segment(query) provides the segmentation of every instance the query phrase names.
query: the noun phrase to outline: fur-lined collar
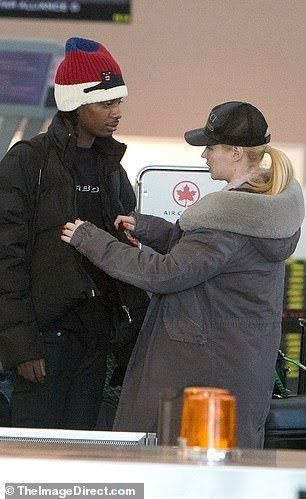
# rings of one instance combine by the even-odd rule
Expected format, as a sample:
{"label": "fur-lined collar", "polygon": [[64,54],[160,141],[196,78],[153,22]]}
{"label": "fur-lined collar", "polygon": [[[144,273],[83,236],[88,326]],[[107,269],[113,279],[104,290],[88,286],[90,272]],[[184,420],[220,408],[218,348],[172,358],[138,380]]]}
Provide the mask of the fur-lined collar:
{"label": "fur-lined collar", "polygon": [[300,228],[305,215],[303,194],[300,185],[296,180],[292,180],[284,191],[276,195],[269,195],[246,192],[232,191],[222,191],[208,194],[186,210],[181,216],[179,224],[183,231],[190,231],[205,228],[220,230],[256,237],[277,239],[290,237]]}

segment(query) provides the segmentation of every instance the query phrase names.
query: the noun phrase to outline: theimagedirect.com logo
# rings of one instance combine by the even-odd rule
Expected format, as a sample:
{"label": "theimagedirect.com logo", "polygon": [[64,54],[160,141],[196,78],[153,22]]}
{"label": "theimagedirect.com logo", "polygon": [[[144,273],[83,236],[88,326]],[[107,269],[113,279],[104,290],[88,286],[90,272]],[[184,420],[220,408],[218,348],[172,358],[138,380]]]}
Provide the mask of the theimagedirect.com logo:
{"label": "theimagedirect.com logo", "polygon": [[68,497],[106,497],[110,496],[115,497],[132,497],[136,499],[144,499],[144,484],[136,483],[116,483],[90,484],[82,483],[74,484],[70,483],[60,484],[45,483],[43,484],[33,483],[29,484],[21,483],[11,483],[5,485],[5,495],[6,499],[12,499],[24,497],[30,497],[35,496],[36,498],[57,497],[60,499],[65,499]]}

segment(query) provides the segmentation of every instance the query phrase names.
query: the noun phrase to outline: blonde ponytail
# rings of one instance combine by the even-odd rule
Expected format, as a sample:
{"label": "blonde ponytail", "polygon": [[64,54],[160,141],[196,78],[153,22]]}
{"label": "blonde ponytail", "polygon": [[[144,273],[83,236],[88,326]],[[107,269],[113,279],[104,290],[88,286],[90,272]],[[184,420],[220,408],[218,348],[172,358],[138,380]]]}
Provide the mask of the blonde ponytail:
{"label": "blonde ponytail", "polygon": [[285,153],[278,149],[268,146],[266,152],[270,155],[271,159],[271,179],[272,185],[271,190],[271,194],[277,194],[283,191],[288,185],[294,176],[293,167],[291,162]]}
{"label": "blonde ponytail", "polygon": [[248,184],[253,188],[255,192],[273,195],[280,193],[285,189],[294,176],[292,163],[286,155],[285,153],[271,146],[264,145],[254,147],[244,148],[248,156],[250,162],[258,166],[262,160],[265,153],[269,154],[271,159],[271,165],[269,170],[266,172],[270,174],[266,182],[258,182],[249,180]]}

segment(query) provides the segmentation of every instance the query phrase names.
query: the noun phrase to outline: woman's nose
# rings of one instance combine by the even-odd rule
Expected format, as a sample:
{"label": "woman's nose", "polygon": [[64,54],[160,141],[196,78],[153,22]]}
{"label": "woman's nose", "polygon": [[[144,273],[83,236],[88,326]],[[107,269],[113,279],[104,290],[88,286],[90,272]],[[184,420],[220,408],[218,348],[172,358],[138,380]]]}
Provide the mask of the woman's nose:
{"label": "woman's nose", "polygon": [[201,153],[201,157],[204,159],[207,159],[206,148],[205,148],[202,154]]}

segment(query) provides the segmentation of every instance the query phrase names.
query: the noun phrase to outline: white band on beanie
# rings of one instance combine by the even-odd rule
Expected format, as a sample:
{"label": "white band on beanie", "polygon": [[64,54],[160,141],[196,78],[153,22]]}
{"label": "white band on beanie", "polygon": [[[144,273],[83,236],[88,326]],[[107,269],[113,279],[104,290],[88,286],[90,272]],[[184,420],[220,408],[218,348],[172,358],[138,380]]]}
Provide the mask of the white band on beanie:
{"label": "white band on beanie", "polygon": [[92,91],[88,93],[84,93],[84,89],[87,89],[100,83],[99,81],[97,82],[93,82],[71,85],[63,85],[55,84],[54,90],[57,107],[60,111],[71,111],[83,105],[123,98],[128,95],[127,88],[125,85],[117,86],[107,89],[100,89]]}

